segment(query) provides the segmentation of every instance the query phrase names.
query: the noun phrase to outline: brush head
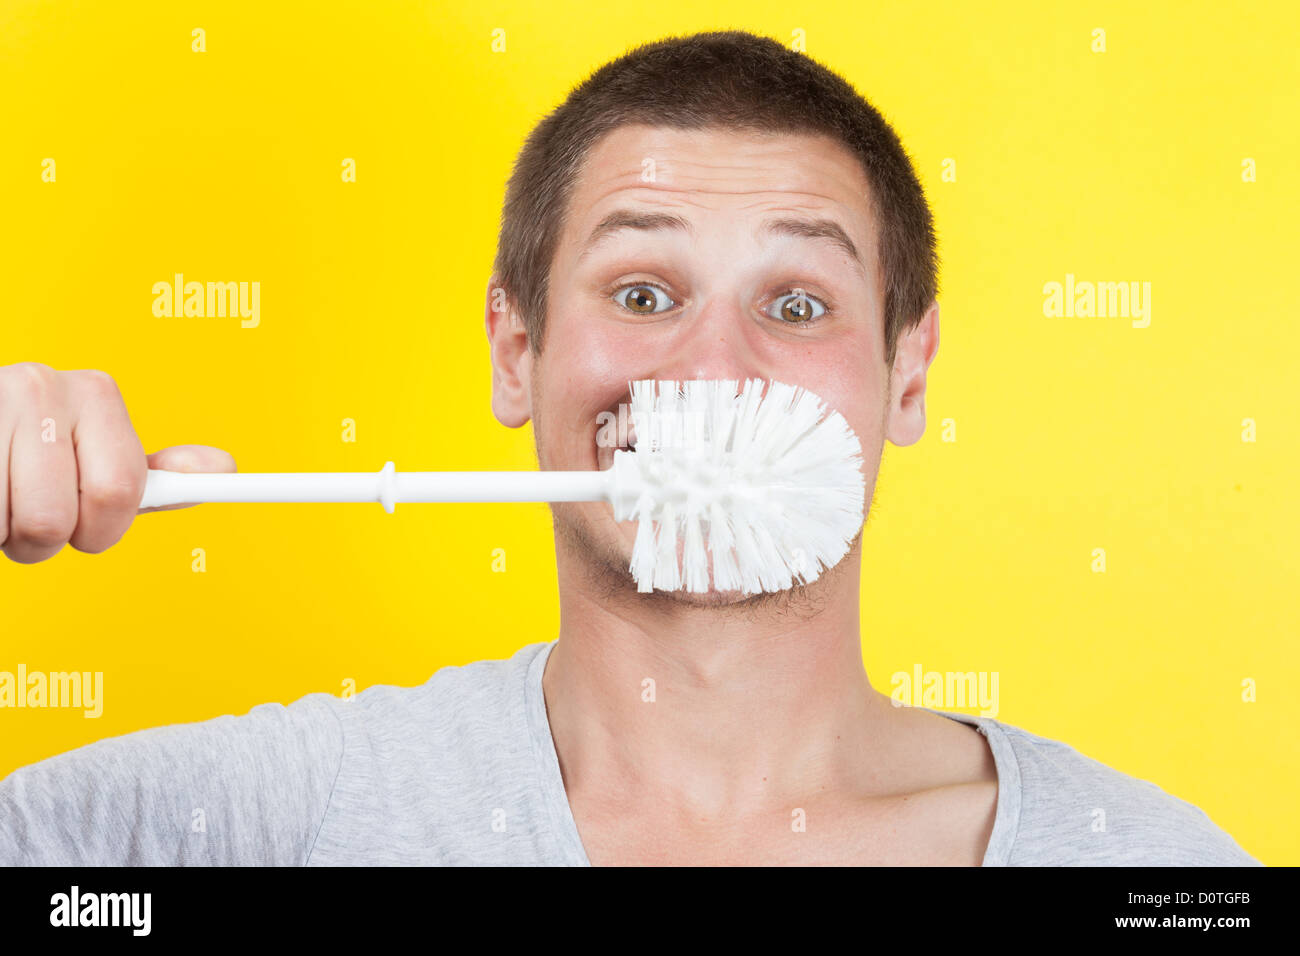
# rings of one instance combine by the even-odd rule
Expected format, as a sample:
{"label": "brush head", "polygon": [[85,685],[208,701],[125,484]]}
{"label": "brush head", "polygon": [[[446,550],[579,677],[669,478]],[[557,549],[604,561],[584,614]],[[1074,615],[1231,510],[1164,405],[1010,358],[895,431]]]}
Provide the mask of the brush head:
{"label": "brush head", "polygon": [[779,382],[750,379],[742,384],[735,380],[631,381],[631,420],[637,434],[636,450],[614,452],[612,502],[616,520],[639,521],[630,569],[639,591],[666,590],[709,591],[739,591],[746,594],[784,590],[813,581],[843,558],[863,524],[865,487],[860,442],[843,417],[807,389]]}

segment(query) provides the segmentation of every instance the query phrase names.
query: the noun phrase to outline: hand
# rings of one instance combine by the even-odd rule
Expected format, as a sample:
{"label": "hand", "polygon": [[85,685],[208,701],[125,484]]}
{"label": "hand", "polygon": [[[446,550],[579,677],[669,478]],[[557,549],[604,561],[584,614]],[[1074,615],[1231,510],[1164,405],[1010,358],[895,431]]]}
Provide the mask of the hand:
{"label": "hand", "polygon": [[[0,551],[18,563],[35,563],[56,555],[66,543],[80,551],[98,554],[118,542],[140,509],[148,468],[187,472],[235,472],[234,457],[219,449],[198,445],[171,446],[147,456],[133,428],[120,391],[111,376],[98,370],[57,371],[37,362],[0,366]],[[143,511],[170,510],[191,505],[175,505]]]}

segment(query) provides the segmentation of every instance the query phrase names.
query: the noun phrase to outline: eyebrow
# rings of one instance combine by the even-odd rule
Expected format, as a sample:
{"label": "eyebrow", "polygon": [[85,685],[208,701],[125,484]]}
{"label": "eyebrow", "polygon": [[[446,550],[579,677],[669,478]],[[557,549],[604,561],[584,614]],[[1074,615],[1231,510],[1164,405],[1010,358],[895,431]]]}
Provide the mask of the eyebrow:
{"label": "eyebrow", "polygon": [[[859,250],[845,230],[834,220],[821,218],[813,219],[785,217],[765,220],[761,228],[765,234],[815,239],[828,241],[851,259],[860,275],[866,278],[866,266]],[[596,226],[588,237],[580,258],[584,258],[605,239],[622,230],[652,231],[673,230],[695,235],[694,229],[688,220],[674,214],[618,209],[605,216]]]}

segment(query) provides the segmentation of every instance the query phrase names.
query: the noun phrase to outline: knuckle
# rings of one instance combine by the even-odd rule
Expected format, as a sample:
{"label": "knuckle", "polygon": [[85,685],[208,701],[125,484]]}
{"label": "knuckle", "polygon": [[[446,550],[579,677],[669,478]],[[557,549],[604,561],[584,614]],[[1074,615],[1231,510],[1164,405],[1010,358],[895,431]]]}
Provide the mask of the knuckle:
{"label": "knuckle", "polygon": [[90,369],[77,372],[80,387],[88,392],[92,397],[110,400],[120,399],[121,395],[119,387],[111,375],[101,370]]}
{"label": "knuckle", "polygon": [[143,490],[143,477],[125,469],[118,469],[102,475],[97,475],[89,478],[82,483],[80,490],[83,502],[97,508],[120,510],[133,509],[139,504]]}
{"label": "knuckle", "polygon": [[12,544],[16,541],[21,541],[41,548],[59,545],[67,542],[75,529],[75,516],[59,511],[41,511],[29,515],[13,516],[8,544]]}
{"label": "knuckle", "polygon": [[32,397],[46,394],[53,388],[57,377],[57,372],[48,366],[40,363],[30,362],[22,362],[7,367],[1,370],[6,380],[11,381],[21,396]]}
{"label": "knuckle", "polygon": [[120,539],[114,539],[110,541],[104,540],[92,543],[83,542],[79,543],[75,538],[69,543],[77,550],[83,553],[92,554],[99,554],[107,550]]}

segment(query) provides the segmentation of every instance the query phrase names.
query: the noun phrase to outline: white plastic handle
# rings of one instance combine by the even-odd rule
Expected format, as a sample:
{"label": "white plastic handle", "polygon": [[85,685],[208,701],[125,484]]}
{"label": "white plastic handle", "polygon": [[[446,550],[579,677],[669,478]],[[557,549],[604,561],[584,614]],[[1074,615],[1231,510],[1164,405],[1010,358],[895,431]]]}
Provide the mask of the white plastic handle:
{"label": "white plastic handle", "polygon": [[391,461],[379,473],[183,473],[149,469],[140,508],[204,502],[380,502],[390,514],[397,502],[453,502],[588,501],[609,500],[614,490],[615,470],[586,471],[396,472]]}

